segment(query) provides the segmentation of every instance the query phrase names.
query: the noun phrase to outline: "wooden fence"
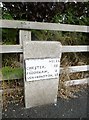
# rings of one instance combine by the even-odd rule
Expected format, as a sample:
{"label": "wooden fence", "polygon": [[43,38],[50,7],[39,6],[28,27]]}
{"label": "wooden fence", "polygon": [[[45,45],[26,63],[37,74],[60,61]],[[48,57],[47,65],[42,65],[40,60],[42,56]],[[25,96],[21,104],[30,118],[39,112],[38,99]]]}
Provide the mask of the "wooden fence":
{"label": "wooden fence", "polygon": [[[35,22],[24,21],[10,20],[0,20],[0,28],[10,28],[19,29],[20,33],[20,39],[19,37],[20,44],[18,45],[0,45],[0,53],[23,53],[23,50],[22,41],[20,41],[25,39],[25,37],[29,37],[30,40],[31,38],[31,32],[26,31],[30,29],[43,30],[49,30],[62,31],[79,32],[83,32],[88,33],[89,31],[89,26],[72,25],[64,24],[55,23],[51,23]],[[67,45],[69,46],[62,46],[62,51],[63,53],[74,52],[89,52],[89,45],[83,45],[75,46],[71,46]],[[65,72],[68,71],[68,73],[74,73],[78,72],[89,71],[89,65],[82,65],[80,66],[72,66],[65,69],[66,68],[61,68],[60,74]],[[68,81],[65,82],[66,87],[67,86],[71,85],[88,84],[89,82],[89,78],[82,78],[84,79],[80,79]],[[25,36],[23,36],[23,34],[24,32],[25,34]],[[11,78],[14,79],[18,79],[16,78]],[[22,34],[22,38],[21,36]],[[25,29],[25,32],[24,31]]]}

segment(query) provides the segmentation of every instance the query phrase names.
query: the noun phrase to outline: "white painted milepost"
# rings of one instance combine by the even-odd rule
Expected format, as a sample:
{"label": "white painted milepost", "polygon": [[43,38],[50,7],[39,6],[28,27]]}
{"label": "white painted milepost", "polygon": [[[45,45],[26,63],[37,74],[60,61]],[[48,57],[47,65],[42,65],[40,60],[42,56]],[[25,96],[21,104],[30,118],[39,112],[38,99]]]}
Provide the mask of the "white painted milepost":
{"label": "white painted milepost", "polygon": [[26,70],[25,74],[26,72],[26,81],[42,80],[57,78],[59,78],[59,65],[60,63],[59,58],[44,58],[42,59],[29,59],[25,60]]}
{"label": "white painted milepost", "polygon": [[25,101],[25,107],[28,108],[29,108],[42,105],[51,104],[51,103],[56,104],[57,102],[57,96],[59,80],[60,66],[61,53],[62,49],[62,44],[61,46],[60,42],[50,41],[29,41],[27,40],[23,42],[23,48],[24,66],[24,83]]}

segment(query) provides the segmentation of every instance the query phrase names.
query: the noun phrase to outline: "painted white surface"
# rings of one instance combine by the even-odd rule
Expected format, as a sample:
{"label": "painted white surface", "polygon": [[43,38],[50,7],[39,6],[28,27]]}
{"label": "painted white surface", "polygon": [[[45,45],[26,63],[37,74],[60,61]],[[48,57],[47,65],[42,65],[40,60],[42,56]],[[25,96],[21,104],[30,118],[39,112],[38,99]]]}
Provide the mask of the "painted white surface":
{"label": "painted white surface", "polygon": [[41,59],[26,59],[25,62],[26,72],[25,70],[26,76],[26,81],[42,80],[50,79],[54,78],[52,79],[57,78],[59,78],[59,68],[60,64],[59,66],[60,63],[59,58],[43,58]]}

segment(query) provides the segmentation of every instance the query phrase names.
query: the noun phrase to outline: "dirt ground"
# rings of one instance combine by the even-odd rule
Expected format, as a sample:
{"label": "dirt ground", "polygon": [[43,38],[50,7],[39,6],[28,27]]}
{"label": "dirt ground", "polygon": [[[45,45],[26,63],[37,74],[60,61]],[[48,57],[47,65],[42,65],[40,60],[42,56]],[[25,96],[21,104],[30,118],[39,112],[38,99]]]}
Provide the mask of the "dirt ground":
{"label": "dirt ground", "polygon": [[33,108],[27,109],[25,108],[23,103],[16,103],[18,104],[11,103],[9,104],[7,110],[3,110],[3,119],[6,118],[88,118],[89,116],[89,101],[88,103],[89,99],[89,88],[86,89],[88,90],[83,90],[82,92],[75,94],[79,97],[66,100],[61,98],[58,98],[57,104],[56,106],[53,104],[41,106]]}

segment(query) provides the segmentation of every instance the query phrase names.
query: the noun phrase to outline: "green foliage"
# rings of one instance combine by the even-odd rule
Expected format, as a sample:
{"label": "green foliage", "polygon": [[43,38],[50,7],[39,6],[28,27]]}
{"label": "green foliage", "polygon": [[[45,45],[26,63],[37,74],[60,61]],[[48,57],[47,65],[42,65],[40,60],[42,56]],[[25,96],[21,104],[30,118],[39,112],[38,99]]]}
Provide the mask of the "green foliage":
{"label": "green foliage", "polygon": [[32,30],[32,32],[36,38],[38,40],[43,41],[41,40],[48,41],[58,41],[62,43],[62,45],[82,45],[89,44],[85,41],[87,41],[87,37],[86,34],[73,32],[66,32],[52,31],[45,31],[47,30],[43,31]]}
{"label": "green foliage", "polygon": [[18,36],[18,30],[14,29],[2,29],[2,38],[3,44],[16,44],[17,41],[16,36]]}
{"label": "green foliage", "polygon": [[[3,44],[16,44],[17,40],[16,41],[16,37],[18,34],[18,30],[16,29],[2,29],[2,40]],[[13,20],[13,18],[9,11],[3,8],[2,11],[2,19]]]}
{"label": "green foliage", "polygon": [[23,76],[23,69],[21,68],[12,68],[8,66],[6,66],[2,68],[1,73],[2,71],[3,78],[9,79],[16,78],[22,78]]}
{"label": "green foliage", "polygon": [[[70,24],[87,25],[89,25],[89,18],[88,16],[89,12],[88,7],[89,9],[89,2],[81,3],[68,2],[68,3],[63,2],[57,3],[54,2],[54,3],[19,3],[3,3],[2,16],[3,19],[16,19],[34,21],[43,21],[59,23]],[[83,34],[78,33],[60,32],[49,31],[43,30],[45,31],[40,31],[32,30],[33,33],[37,39],[42,41],[43,40],[56,40],[62,42],[64,44],[86,44],[84,39],[86,39],[86,36]],[[12,30],[5,29],[1,32],[3,32],[2,36],[4,44],[16,44],[17,40],[15,37],[18,36],[18,30],[14,31],[16,30],[10,29]],[[51,13],[53,14],[50,14]]]}
{"label": "green foliage", "polygon": [[73,3],[69,2],[71,3],[66,3],[64,4],[65,10],[62,12],[59,11],[58,13],[58,10],[52,19],[51,23],[52,22],[61,23],[69,24],[82,25],[89,25],[89,16],[88,18],[89,14],[89,9],[88,11],[89,6],[89,2],[85,3]]}
{"label": "green foliage", "polygon": [[7,11],[2,11],[2,19],[5,19],[12,20],[13,18],[9,12]]}
{"label": "green foliage", "polygon": [[34,37],[38,40],[43,41],[47,41],[48,37],[49,39],[49,34],[50,34],[47,30],[43,30],[39,31],[37,30],[33,30],[31,31]]}
{"label": "green foliage", "polygon": [[[56,4],[55,2],[55,7],[53,7],[53,9],[55,8],[55,13],[50,22],[57,23],[71,24],[78,25],[89,25],[89,19],[88,15],[89,11],[88,12],[89,2],[85,3],[73,3],[69,2],[71,3],[58,3]],[[87,34],[83,33],[69,32],[49,31],[40,31],[34,30],[32,31],[36,38],[41,41],[41,40],[52,41],[59,41],[64,45],[82,45],[89,44],[88,40],[86,39],[88,39]],[[60,9],[61,8],[63,9]]]}
{"label": "green foliage", "polygon": [[64,23],[69,24],[73,24],[78,25],[76,24],[81,25],[89,25],[89,17],[85,16],[81,15],[83,16],[75,16],[77,15],[72,13],[74,13],[74,11],[72,8],[71,10],[67,10],[67,12],[62,14],[57,13],[52,19],[52,22],[58,23],[62,23],[66,24]]}

